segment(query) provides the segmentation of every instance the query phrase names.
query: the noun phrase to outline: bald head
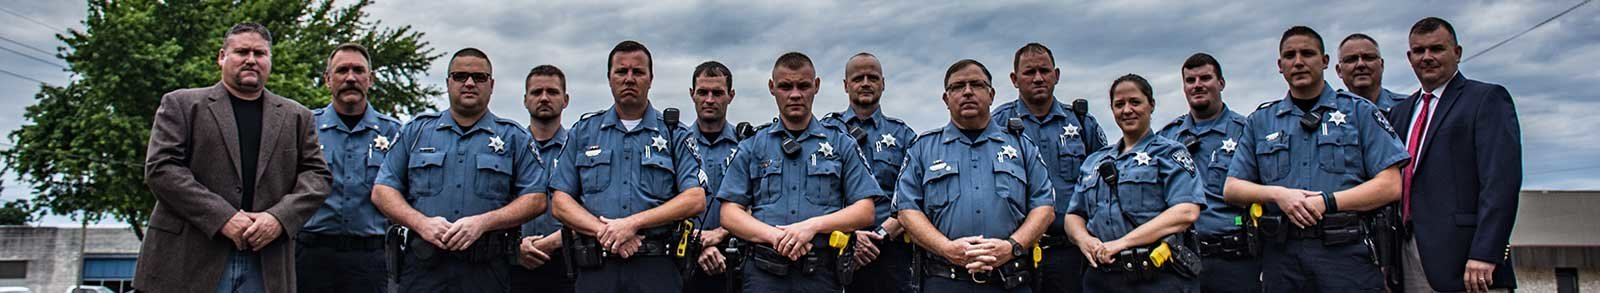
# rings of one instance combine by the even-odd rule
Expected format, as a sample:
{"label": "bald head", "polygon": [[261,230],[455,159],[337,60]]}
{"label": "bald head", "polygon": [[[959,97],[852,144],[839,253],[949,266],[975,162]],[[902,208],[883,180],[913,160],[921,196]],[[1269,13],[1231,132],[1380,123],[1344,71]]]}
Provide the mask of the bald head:
{"label": "bald head", "polygon": [[876,56],[870,53],[862,52],[849,58],[846,65],[843,83],[845,91],[853,108],[865,110],[875,110],[879,103],[884,89],[883,70],[880,62]]}

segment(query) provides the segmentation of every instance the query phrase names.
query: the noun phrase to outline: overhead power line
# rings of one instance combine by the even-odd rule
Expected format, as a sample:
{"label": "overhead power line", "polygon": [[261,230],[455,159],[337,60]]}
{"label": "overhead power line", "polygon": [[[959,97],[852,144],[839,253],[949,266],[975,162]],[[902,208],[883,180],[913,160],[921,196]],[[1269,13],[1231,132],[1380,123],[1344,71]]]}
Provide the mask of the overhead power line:
{"label": "overhead power line", "polygon": [[1594,0],[1585,0],[1545,20],[1538,23],[1529,28],[1511,36],[1506,39],[1499,42],[1460,61],[1464,63],[1482,55],[1499,47],[1521,36],[1555,20],[1589,3]]}

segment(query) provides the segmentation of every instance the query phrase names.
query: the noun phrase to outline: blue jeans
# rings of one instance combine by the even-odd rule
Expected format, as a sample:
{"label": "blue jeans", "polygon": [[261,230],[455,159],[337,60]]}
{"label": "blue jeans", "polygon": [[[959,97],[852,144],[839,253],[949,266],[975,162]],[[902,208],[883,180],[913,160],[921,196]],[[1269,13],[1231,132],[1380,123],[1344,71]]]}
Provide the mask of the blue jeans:
{"label": "blue jeans", "polygon": [[255,252],[243,251],[235,251],[230,254],[222,277],[215,292],[222,293],[242,293],[265,292],[259,254]]}

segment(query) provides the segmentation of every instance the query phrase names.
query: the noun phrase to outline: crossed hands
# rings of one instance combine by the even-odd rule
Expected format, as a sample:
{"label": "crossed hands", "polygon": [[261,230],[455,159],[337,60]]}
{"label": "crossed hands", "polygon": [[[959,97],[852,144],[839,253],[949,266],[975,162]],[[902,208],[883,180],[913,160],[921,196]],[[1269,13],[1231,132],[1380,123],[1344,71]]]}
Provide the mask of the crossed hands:
{"label": "crossed hands", "polygon": [[1118,253],[1129,248],[1128,242],[1122,239],[1115,240],[1108,242],[1101,242],[1098,238],[1088,237],[1088,239],[1081,240],[1078,244],[1080,251],[1090,263],[1091,267],[1097,268],[1101,264],[1109,264],[1115,261],[1115,258]]}
{"label": "crossed hands", "polygon": [[782,255],[788,258],[792,261],[797,260],[802,257],[813,248],[811,241],[818,232],[817,226],[808,220],[788,225],[776,226],[777,229],[769,233],[768,238],[772,240],[769,244]]}
{"label": "crossed hands", "polygon": [[630,257],[637,252],[642,245],[643,236],[638,235],[638,223],[634,220],[630,218],[612,219],[601,217],[600,219],[604,226],[596,236],[599,242],[607,251],[617,254],[625,259]]}
{"label": "crossed hands", "polygon": [[519,264],[528,269],[535,269],[550,261],[552,253],[561,246],[559,238],[548,235],[526,236],[521,241],[519,248]]}
{"label": "crossed hands", "polygon": [[488,229],[482,217],[477,216],[462,217],[453,223],[442,217],[434,217],[425,219],[422,223],[413,228],[422,239],[437,247],[450,251],[461,251],[468,248]]}
{"label": "crossed hands", "polygon": [[282,228],[275,216],[263,212],[257,213],[239,211],[230,217],[221,229],[221,234],[233,242],[236,249],[258,251],[274,241],[283,234]]}
{"label": "crossed hands", "polygon": [[1306,228],[1315,225],[1321,220],[1326,209],[1321,193],[1312,191],[1288,188],[1284,188],[1273,195],[1274,201],[1289,219],[1296,225],[1301,228]]}
{"label": "crossed hands", "polygon": [[991,271],[1012,260],[1012,246],[1005,239],[984,238],[980,236],[969,236],[945,242],[937,246],[937,254],[954,264],[963,264],[969,273],[975,274]]}

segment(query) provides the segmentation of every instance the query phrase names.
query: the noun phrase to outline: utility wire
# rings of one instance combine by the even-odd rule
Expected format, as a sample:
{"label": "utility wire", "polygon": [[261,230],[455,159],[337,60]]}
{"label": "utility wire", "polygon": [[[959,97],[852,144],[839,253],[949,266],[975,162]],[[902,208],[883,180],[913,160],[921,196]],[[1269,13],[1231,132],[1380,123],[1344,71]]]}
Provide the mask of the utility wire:
{"label": "utility wire", "polygon": [[1529,28],[1511,36],[1506,39],[1499,42],[1460,61],[1464,63],[1482,55],[1499,47],[1521,36],[1555,20],[1567,14],[1572,11],[1593,1],[1594,0],[1585,0],[1577,4],[1547,19],[1536,24]]}

